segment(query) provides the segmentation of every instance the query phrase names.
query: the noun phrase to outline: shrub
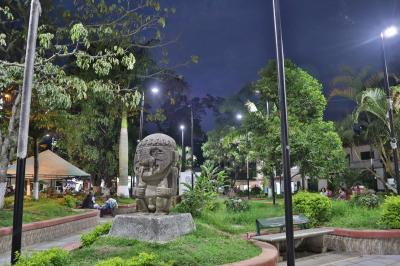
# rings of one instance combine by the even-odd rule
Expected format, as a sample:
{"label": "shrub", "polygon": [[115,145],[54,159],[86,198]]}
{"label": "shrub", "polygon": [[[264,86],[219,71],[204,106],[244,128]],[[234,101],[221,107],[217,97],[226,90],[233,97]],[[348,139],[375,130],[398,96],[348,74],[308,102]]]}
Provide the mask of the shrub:
{"label": "shrub", "polygon": [[75,208],[76,206],[77,201],[76,200],[73,196],[69,195],[66,195],[64,199],[65,199],[65,205],[70,208]]}
{"label": "shrub", "polygon": [[257,186],[255,186],[251,188],[251,194],[254,195],[258,195],[262,194],[263,191],[262,191],[261,187]]}
{"label": "shrub", "polygon": [[8,196],[10,197],[6,197],[4,200],[4,208],[6,208],[7,209],[12,207],[14,203],[14,196]]}
{"label": "shrub", "polygon": [[358,194],[353,196],[350,200],[350,205],[353,206],[357,206],[371,208],[375,208],[379,206],[380,200],[379,202],[379,198],[377,195],[370,193],[366,193],[368,194]]}
{"label": "shrub", "polygon": [[111,223],[104,223],[104,224],[96,226],[95,229],[88,233],[84,234],[81,235],[81,243],[83,247],[87,247],[91,245],[102,235],[108,234],[111,228]]}
{"label": "shrub", "polygon": [[237,212],[241,212],[248,211],[250,208],[248,201],[240,199],[236,199],[232,198],[233,199],[229,199],[225,200],[225,204],[226,208],[228,211]]}
{"label": "shrub", "polygon": [[47,250],[38,252],[34,252],[31,256],[21,256],[16,264],[13,265],[17,266],[60,266],[69,265],[70,263],[70,256],[68,252],[62,249],[58,248],[54,248]]}
{"label": "shrub", "polygon": [[166,263],[166,262],[160,260],[156,255],[143,252],[139,254],[139,255],[126,260],[124,260],[119,257],[117,257],[98,262],[95,266],[171,266],[174,264],[171,262]]}
{"label": "shrub", "polygon": [[183,184],[186,186],[187,190],[183,193],[181,202],[175,207],[178,212],[185,213],[190,212],[194,216],[200,216],[204,210],[216,210],[220,204],[217,201],[217,197],[218,187],[220,187],[225,177],[225,171],[220,171],[211,165],[203,165],[201,174],[196,178],[196,182],[193,190],[189,184]]}
{"label": "shrub", "polygon": [[383,212],[381,217],[378,223],[386,228],[393,229],[400,229],[400,197],[398,196],[387,196],[383,204]]}
{"label": "shrub", "polygon": [[332,203],[330,199],[325,196],[316,193],[302,192],[298,192],[293,198],[294,211],[303,214],[310,220],[309,225],[312,227],[320,224],[330,219],[332,212]]}

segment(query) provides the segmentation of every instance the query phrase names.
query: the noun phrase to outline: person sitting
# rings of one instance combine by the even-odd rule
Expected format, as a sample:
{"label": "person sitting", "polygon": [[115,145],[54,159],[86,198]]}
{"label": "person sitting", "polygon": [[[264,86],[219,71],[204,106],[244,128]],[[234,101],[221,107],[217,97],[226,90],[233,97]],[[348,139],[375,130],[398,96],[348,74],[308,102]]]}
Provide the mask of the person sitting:
{"label": "person sitting", "polygon": [[340,188],[339,190],[339,194],[337,198],[337,200],[345,200],[346,198],[346,193],[344,189]]}
{"label": "person sitting", "polygon": [[100,209],[100,217],[102,217],[106,214],[111,214],[114,218],[115,214],[114,211],[117,207],[118,209],[118,205],[117,201],[109,196],[107,196],[107,199],[105,203]]}
{"label": "person sitting", "polygon": [[89,193],[85,198],[82,203],[82,208],[87,209],[93,209],[95,208],[93,199],[93,195],[90,191]]}

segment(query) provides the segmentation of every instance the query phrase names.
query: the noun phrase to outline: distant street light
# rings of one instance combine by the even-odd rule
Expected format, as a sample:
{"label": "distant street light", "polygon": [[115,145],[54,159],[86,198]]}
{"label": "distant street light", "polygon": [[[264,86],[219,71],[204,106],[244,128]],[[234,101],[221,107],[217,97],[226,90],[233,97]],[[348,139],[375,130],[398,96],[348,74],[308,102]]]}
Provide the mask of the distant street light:
{"label": "distant street light", "polygon": [[[246,158],[246,169],[247,187],[247,194],[249,200],[250,198],[250,192],[249,175],[249,158],[248,153],[247,151]],[[243,115],[239,113],[236,115],[236,119],[239,121],[241,121],[243,119]],[[246,130],[246,144],[248,150],[249,146],[248,148],[249,145],[248,132]]]}
{"label": "distant street light", "polygon": [[181,171],[182,171],[186,170],[184,169],[185,165],[186,157],[186,152],[184,142],[184,135],[185,127],[184,125],[180,125],[181,135],[181,139],[182,155],[182,164]]}
{"label": "distant street light", "polygon": [[[143,136],[144,118],[144,114],[145,96],[145,92],[143,89],[142,94],[141,106],[140,121],[139,133],[139,137],[138,141],[140,142],[141,141]],[[160,91],[158,87],[152,87],[151,89],[151,93],[155,95],[159,93],[159,91]]]}
{"label": "distant street light", "polygon": [[394,26],[392,26],[387,28],[381,33],[381,37],[388,38],[394,37],[394,36],[398,34],[398,28]]}
{"label": "distant street light", "polygon": [[391,26],[383,31],[381,34],[381,49],[382,57],[384,72],[384,79],[385,89],[387,97],[388,109],[388,115],[390,131],[390,144],[393,151],[393,156],[395,172],[395,178],[396,182],[397,194],[400,195],[400,187],[399,170],[397,150],[397,140],[394,128],[393,117],[393,103],[389,81],[385,47],[385,38],[389,38],[393,37],[398,34],[398,30],[395,26]]}

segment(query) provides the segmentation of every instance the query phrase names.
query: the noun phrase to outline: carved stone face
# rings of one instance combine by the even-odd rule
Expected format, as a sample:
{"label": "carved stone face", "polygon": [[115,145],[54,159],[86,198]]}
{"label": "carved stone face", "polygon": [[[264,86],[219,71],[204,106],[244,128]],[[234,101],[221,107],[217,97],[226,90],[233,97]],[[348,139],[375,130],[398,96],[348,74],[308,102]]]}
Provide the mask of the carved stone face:
{"label": "carved stone face", "polygon": [[176,158],[176,145],[174,140],[168,136],[161,134],[154,134],[147,137],[141,141],[137,148],[135,156],[134,164],[134,168],[136,175],[142,177],[143,182],[153,182],[162,180],[168,173],[171,167],[175,166]]}

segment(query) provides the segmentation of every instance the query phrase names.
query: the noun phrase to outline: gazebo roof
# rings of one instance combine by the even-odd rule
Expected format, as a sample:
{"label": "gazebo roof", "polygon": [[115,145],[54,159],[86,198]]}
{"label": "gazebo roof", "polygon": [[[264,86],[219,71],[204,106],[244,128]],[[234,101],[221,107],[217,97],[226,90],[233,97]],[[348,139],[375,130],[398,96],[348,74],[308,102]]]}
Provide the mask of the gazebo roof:
{"label": "gazebo roof", "polygon": [[[72,177],[89,177],[90,175],[62,158],[48,149],[38,154],[39,168],[39,179],[62,179]],[[26,178],[30,178],[33,177],[34,171],[34,157],[32,156],[26,159],[26,171],[25,169]],[[16,176],[16,163],[8,167],[7,175],[12,176]]]}

